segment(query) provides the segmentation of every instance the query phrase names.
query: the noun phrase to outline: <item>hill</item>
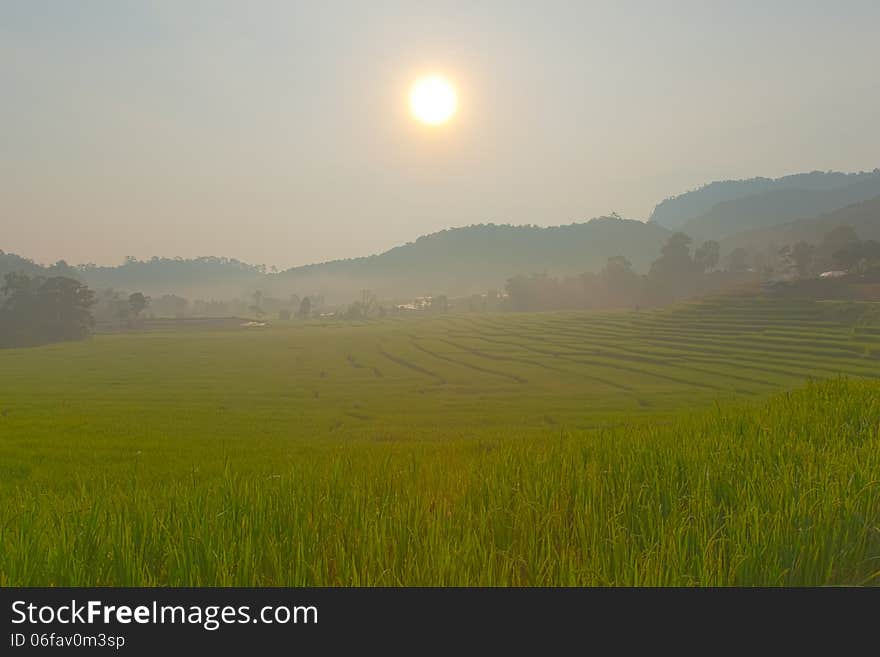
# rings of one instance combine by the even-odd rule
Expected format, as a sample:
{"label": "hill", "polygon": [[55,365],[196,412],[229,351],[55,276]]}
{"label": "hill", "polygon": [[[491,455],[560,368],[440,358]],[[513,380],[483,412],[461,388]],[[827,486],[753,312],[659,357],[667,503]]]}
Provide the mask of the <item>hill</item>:
{"label": "hill", "polygon": [[365,286],[382,296],[407,296],[440,293],[451,295],[464,295],[502,287],[508,278],[520,273],[541,272],[558,275],[574,274],[601,269],[609,256],[623,255],[630,259],[635,269],[644,271],[658,255],[670,232],[660,225],[612,217],[600,217],[587,222],[554,227],[518,226],[488,224],[449,229],[426,236],[378,255],[293,268],[279,274],[277,278],[297,289],[310,290],[322,294],[328,299],[349,299]]}
{"label": "hill", "polygon": [[130,257],[120,266],[79,265],[72,267],[63,262],[48,268],[12,254],[0,254],[0,276],[6,271],[22,271],[33,274],[61,273],[80,279],[94,289],[138,290],[153,296],[173,293],[190,298],[244,298],[259,289],[268,295],[321,294],[328,303],[346,303],[357,297],[365,287],[386,298],[435,294],[462,295],[503,287],[508,277],[523,273],[544,272],[556,275],[575,274],[600,269],[611,255],[625,255],[637,270],[646,271],[670,233],[660,225],[612,216],[563,226],[544,227],[485,224],[444,230],[376,255],[301,266],[278,272],[267,272],[264,265],[252,265],[228,258],[204,257],[193,259],[155,257],[142,261]]}
{"label": "hill", "polygon": [[830,190],[781,190],[718,204],[705,214],[689,220],[682,229],[697,241],[709,239],[721,240],[740,232],[768,227],[832,211],[879,196],[880,192],[880,176],[842,188]]}
{"label": "hill", "polygon": [[[674,230],[682,229],[690,222],[711,212],[716,206],[744,199],[749,199],[776,192],[794,192],[790,197],[799,198],[798,191],[820,193],[843,189],[861,183],[871,181],[876,184],[880,179],[880,168],[870,172],[848,173],[817,171],[786,176],[775,179],[760,177],[744,180],[729,180],[712,182],[700,188],[664,200],[656,206],[649,220]],[[760,215],[772,208],[776,213],[785,208],[787,195],[770,197],[766,208],[754,200],[742,207],[742,211],[735,206],[726,206],[718,212],[725,217],[732,214],[736,217],[757,211]],[[788,213],[788,219],[813,215],[819,212],[832,210],[842,206],[875,195],[870,194],[862,198],[851,198],[843,201],[838,205],[805,212],[802,205]],[[807,205],[811,200],[804,199]]]}
{"label": "hill", "polygon": [[822,238],[836,226],[851,226],[863,240],[880,240],[880,195],[869,200],[852,204],[832,212],[788,222],[767,228],[746,231],[733,235],[722,241],[722,251],[727,252],[739,247],[750,249],[761,249],[770,244],[782,245],[793,244],[801,240],[816,244],[821,242]]}

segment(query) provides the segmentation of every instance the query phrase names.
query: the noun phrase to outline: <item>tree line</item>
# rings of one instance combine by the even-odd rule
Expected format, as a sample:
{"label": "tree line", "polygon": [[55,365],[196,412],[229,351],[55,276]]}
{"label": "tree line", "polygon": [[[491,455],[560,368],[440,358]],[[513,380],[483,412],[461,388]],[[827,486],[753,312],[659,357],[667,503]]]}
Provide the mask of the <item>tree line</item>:
{"label": "tree line", "polygon": [[140,325],[147,314],[151,317],[224,316],[248,316],[262,319],[270,315],[282,320],[311,318],[323,305],[323,298],[317,295],[300,297],[294,293],[287,299],[267,297],[258,289],[249,298],[226,301],[211,300],[191,302],[185,298],[170,293],[154,299],[140,292],[126,293],[109,288],[96,292],[78,279],[60,275],[48,276],[30,272],[16,271],[4,273],[0,290],[0,347],[18,347],[81,339],[91,334],[97,324],[122,328],[134,328]]}
{"label": "tree line", "polygon": [[503,302],[494,307],[499,310],[531,311],[594,308],[634,308],[659,306],[681,299],[722,291],[741,285],[771,280],[788,281],[815,278],[830,271],[835,275],[880,280],[880,243],[874,240],[860,240],[855,230],[848,226],[840,226],[828,232],[818,244],[801,241],[780,247],[771,244],[762,250],[733,249],[722,262],[720,244],[711,239],[694,248],[692,239],[682,232],[671,234],[645,276],[635,272],[629,260],[621,255],[610,256],[599,273],[587,272],[577,276],[553,277],[543,273],[516,276],[507,280]]}
{"label": "tree line", "polygon": [[128,294],[110,288],[95,292],[75,277],[64,275],[70,271],[64,262],[48,268],[26,267],[30,262],[8,254],[0,254],[11,264],[21,265],[23,270],[5,273],[0,291],[0,346],[25,346],[85,338],[97,323],[135,327],[145,315],[164,317],[209,316],[245,316],[286,320],[318,317],[352,320],[375,318],[414,311],[430,312],[467,311],[534,311],[567,309],[652,307],[745,284],[770,280],[793,281],[816,279],[831,272],[834,278],[847,277],[880,282],[880,242],[860,239],[850,226],[838,226],[814,244],[802,240],[780,248],[771,244],[760,250],[734,249],[722,260],[720,243],[711,239],[695,247],[691,238],[683,232],[672,233],[645,275],[637,273],[629,259],[621,254],[609,257],[600,271],[558,278],[542,273],[515,276],[507,280],[504,290],[458,299],[449,299],[444,295],[421,297],[407,303],[381,303],[370,290],[362,290],[360,297],[346,306],[326,309],[321,295],[275,298],[256,290],[247,297],[230,300],[193,301],[170,293],[153,299],[140,292]]}
{"label": "tree line", "polygon": [[2,288],[2,303],[0,307],[0,346],[30,346],[61,341],[81,339],[89,334],[95,322],[90,311],[95,301],[94,292],[77,280],[62,276],[33,276],[22,273],[9,272],[4,276]]}

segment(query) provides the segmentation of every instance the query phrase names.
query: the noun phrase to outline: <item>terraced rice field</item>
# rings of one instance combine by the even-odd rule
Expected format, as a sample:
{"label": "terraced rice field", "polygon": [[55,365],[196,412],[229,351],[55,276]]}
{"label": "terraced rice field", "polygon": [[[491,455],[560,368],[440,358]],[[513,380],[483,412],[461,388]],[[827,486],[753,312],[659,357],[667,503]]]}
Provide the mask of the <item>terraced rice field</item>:
{"label": "terraced rice field", "polygon": [[[456,315],[399,318],[360,323],[280,323],[267,328],[165,331],[97,336],[91,341],[0,353],[0,584],[543,584],[684,583],[688,584],[873,583],[880,551],[880,488],[876,480],[880,442],[880,311],[876,305],[725,298],[653,312]],[[789,397],[780,393],[841,375],[864,382],[832,382]]]}

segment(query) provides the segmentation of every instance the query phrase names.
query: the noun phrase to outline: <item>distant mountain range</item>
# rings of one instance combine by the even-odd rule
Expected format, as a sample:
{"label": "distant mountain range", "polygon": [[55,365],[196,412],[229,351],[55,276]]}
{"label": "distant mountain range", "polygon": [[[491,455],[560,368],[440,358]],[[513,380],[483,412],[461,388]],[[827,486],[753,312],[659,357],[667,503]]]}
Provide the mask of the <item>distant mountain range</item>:
{"label": "distant mountain range", "polygon": [[770,227],[802,218],[814,216],[880,196],[880,175],[839,189],[821,190],[793,189],[772,191],[736,200],[719,203],[705,214],[687,221],[681,229],[697,241],[708,239],[721,240],[744,231]]}
{"label": "distant mountain range", "polygon": [[[716,181],[697,189],[663,200],[656,207],[648,220],[672,229],[708,233],[714,230],[730,234],[757,227],[745,223],[760,222],[762,226],[782,222],[805,216],[812,216],[879,195],[880,191],[875,191],[880,183],[880,168],[869,172],[849,173],[817,171],[791,175],[775,179],[759,177],[745,180]],[[810,203],[819,203],[825,206],[818,208]],[[721,234],[716,231],[715,240]],[[781,216],[786,217],[776,221]]]}
{"label": "distant mountain range", "polygon": [[426,236],[378,255],[293,268],[277,275],[278,280],[295,289],[314,290],[330,298],[351,298],[352,292],[367,287],[381,296],[406,296],[434,294],[463,295],[502,288],[508,278],[520,273],[545,272],[555,275],[576,274],[600,269],[611,255],[625,255],[637,270],[647,270],[671,232],[659,225],[613,217],[602,217],[586,222],[554,227],[516,226],[488,224],[450,229]]}
{"label": "distant mountain range", "polygon": [[437,294],[460,296],[503,288],[508,277],[542,271],[552,275],[571,275],[600,270],[610,256],[624,255],[638,272],[646,272],[673,231],[682,230],[693,238],[694,246],[710,238],[721,242],[723,256],[739,246],[764,249],[771,244],[786,245],[802,239],[818,243],[830,229],[840,225],[852,225],[863,239],[880,239],[880,169],[865,173],[812,172],[775,179],[760,178],[715,182],[659,203],[648,222],[624,219],[616,215],[568,225],[549,227],[483,224],[440,231],[376,255],[301,266],[276,273],[229,258],[154,258],[144,261],[130,259],[116,267],[54,265],[47,268],[15,255],[0,253],[0,275],[8,271],[76,276],[95,289],[137,290],[153,296],[173,293],[192,299],[225,299],[249,297],[257,289],[267,296],[322,295],[329,304],[346,303],[360,296],[361,289],[369,289],[385,300]]}
{"label": "distant mountain range", "polygon": [[780,246],[796,243],[801,240],[815,244],[820,243],[823,237],[834,228],[840,226],[851,226],[862,240],[872,239],[880,241],[880,196],[870,200],[850,205],[834,211],[814,217],[804,218],[766,228],[742,232],[721,241],[723,251],[728,253],[735,248],[761,249],[774,244]]}
{"label": "distant mountain range", "polygon": [[[637,270],[646,271],[671,232],[659,225],[614,216],[561,226],[548,227],[483,224],[440,231],[377,255],[302,266],[276,273],[267,273],[261,268],[224,258],[130,260],[117,267],[54,267],[54,273],[76,276],[95,289],[137,290],[155,296],[172,293],[190,298],[217,299],[247,296],[257,289],[268,295],[286,298],[291,295],[323,295],[328,303],[345,303],[359,297],[362,289],[369,289],[382,298],[403,298],[435,294],[458,296],[503,288],[508,278],[521,273],[544,272],[555,276],[599,270],[611,255],[625,255]],[[49,273],[45,268],[11,254],[0,255],[0,275],[9,270]]]}

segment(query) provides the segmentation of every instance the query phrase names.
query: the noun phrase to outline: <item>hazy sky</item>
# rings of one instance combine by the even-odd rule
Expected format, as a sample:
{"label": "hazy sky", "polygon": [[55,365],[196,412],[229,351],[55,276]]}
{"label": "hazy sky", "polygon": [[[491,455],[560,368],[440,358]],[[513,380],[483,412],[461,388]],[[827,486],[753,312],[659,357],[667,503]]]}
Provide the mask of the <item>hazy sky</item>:
{"label": "hazy sky", "polygon": [[[714,179],[780,175],[813,169],[866,170],[880,166],[880,78],[877,74],[880,1],[577,2],[530,1],[208,2],[0,0],[0,248],[42,261],[117,263],[125,257],[223,255],[281,267],[373,253],[439,229],[482,222],[560,224],[609,213],[645,219],[657,201]],[[460,111],[452,123],[435,130],[414,123],[407,113],[406,88],[420,73],[442,72],[458,86]]]}

